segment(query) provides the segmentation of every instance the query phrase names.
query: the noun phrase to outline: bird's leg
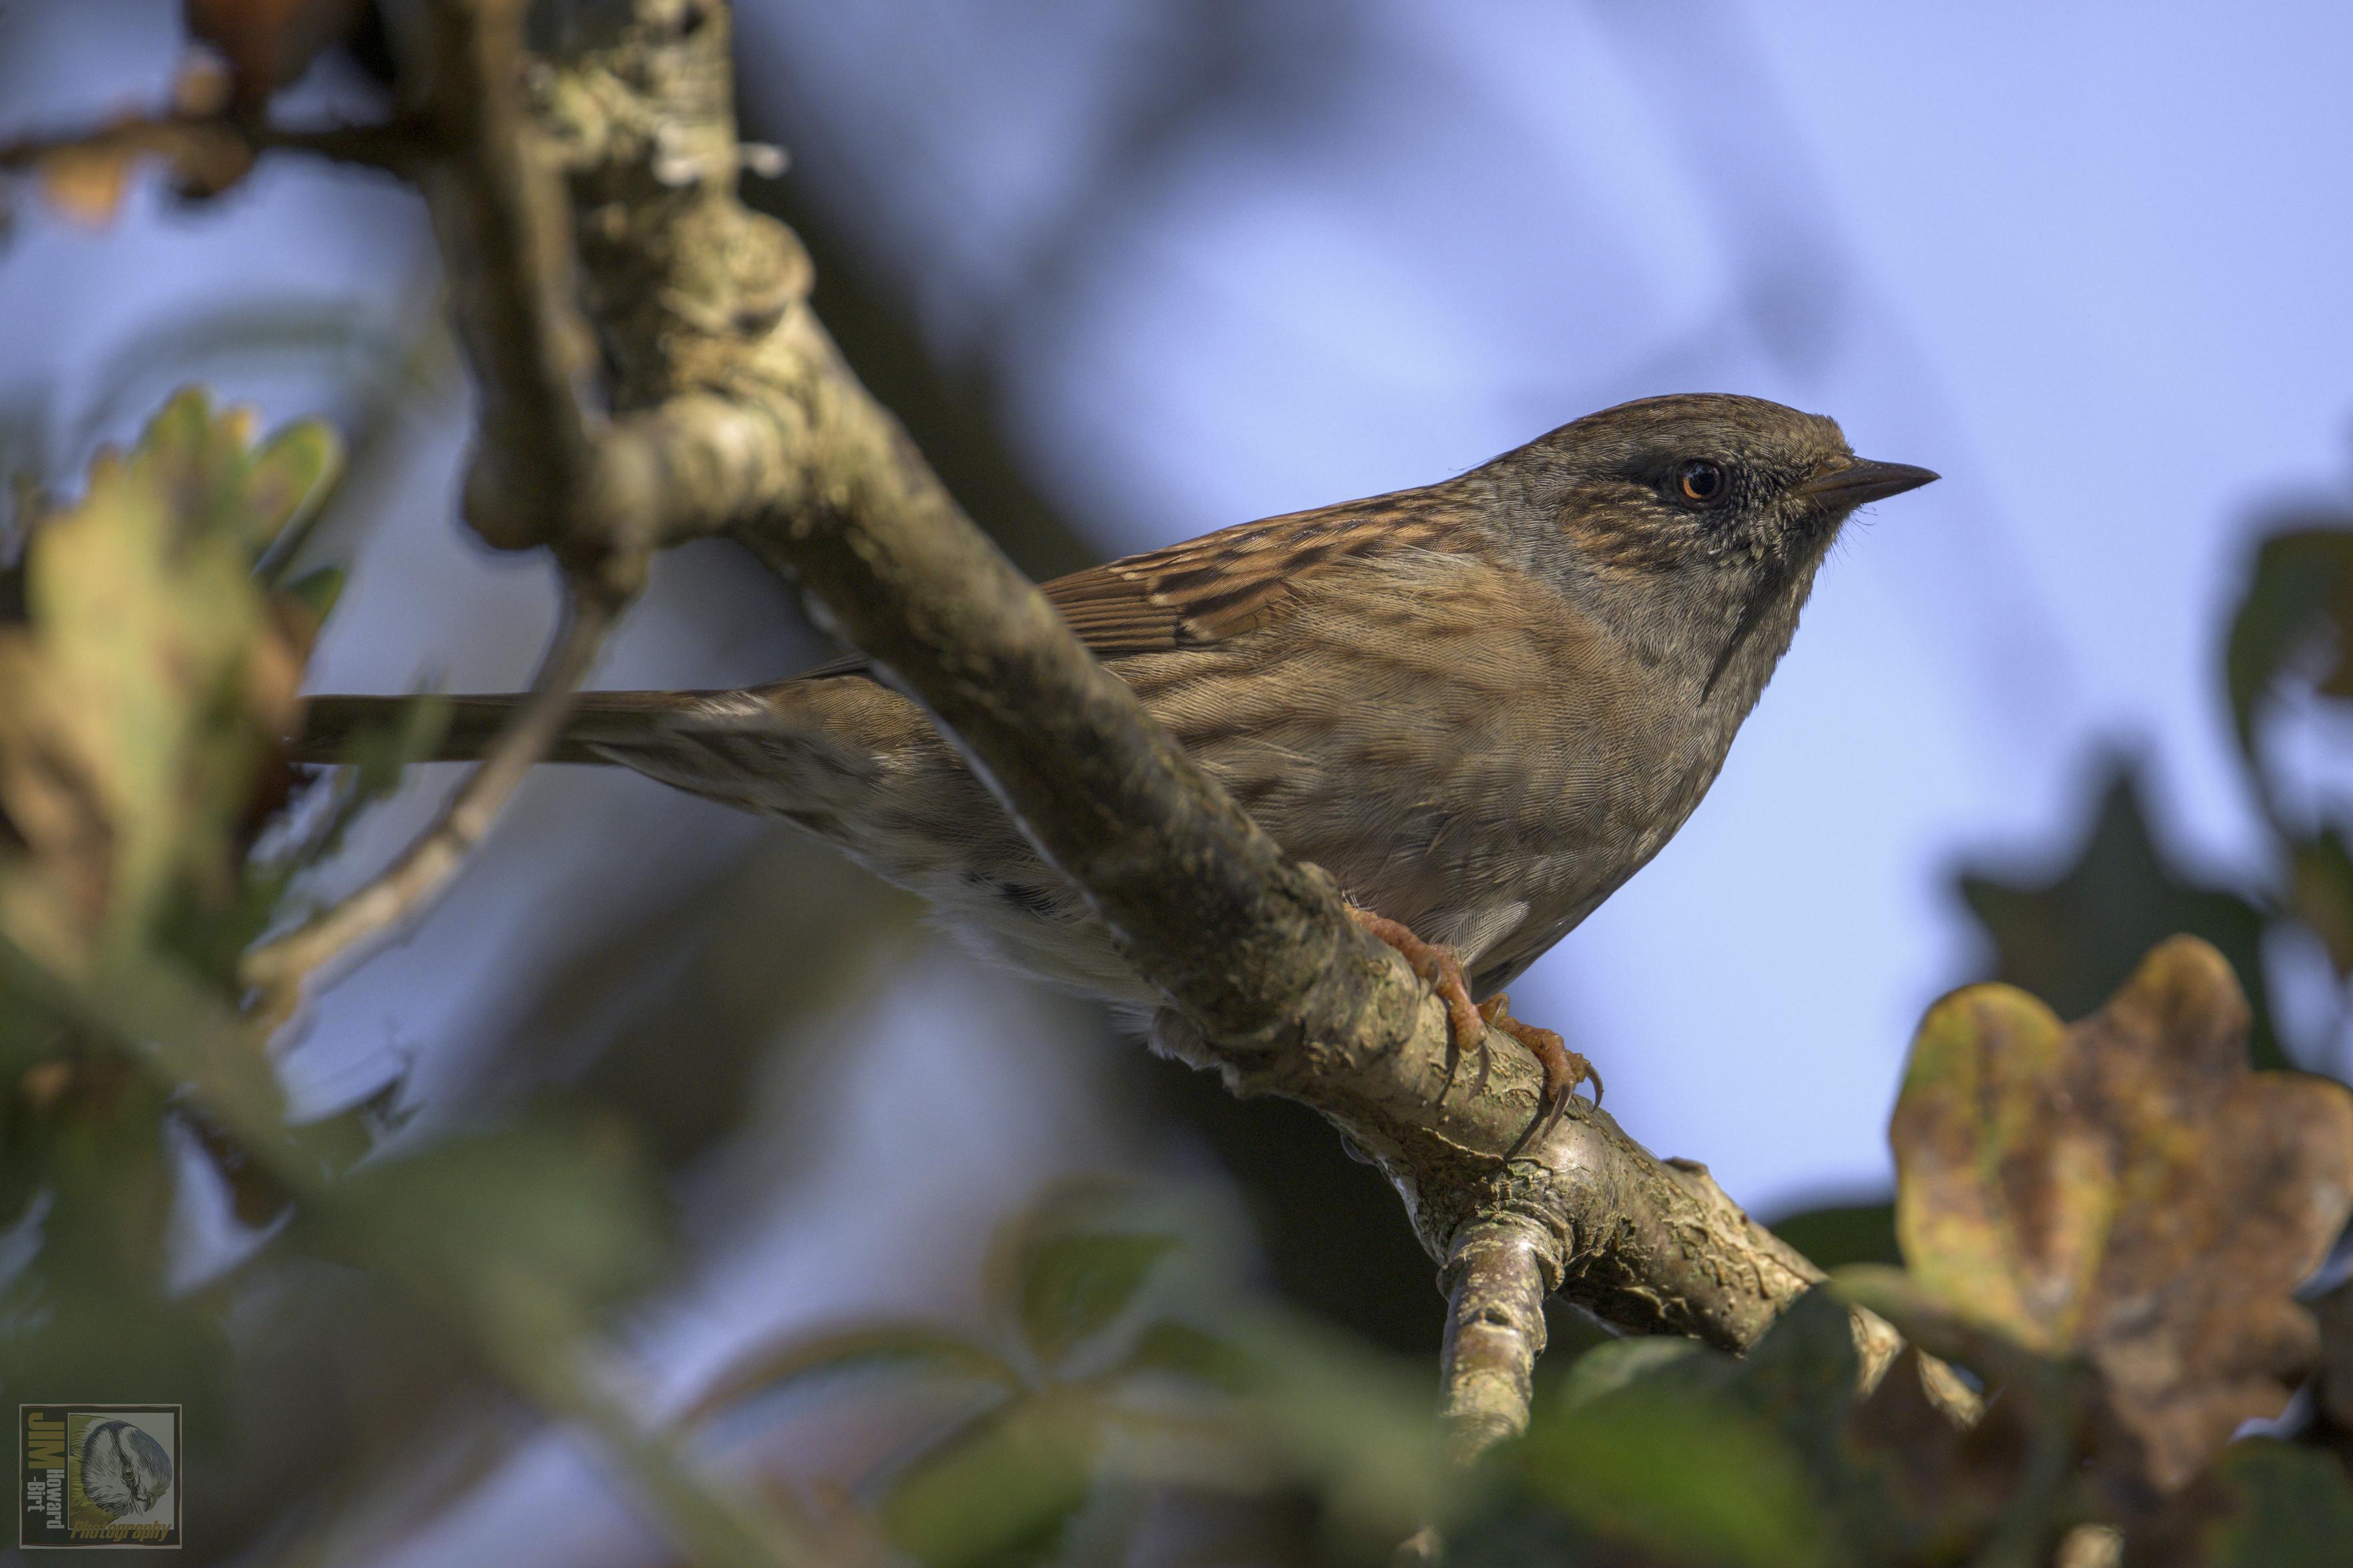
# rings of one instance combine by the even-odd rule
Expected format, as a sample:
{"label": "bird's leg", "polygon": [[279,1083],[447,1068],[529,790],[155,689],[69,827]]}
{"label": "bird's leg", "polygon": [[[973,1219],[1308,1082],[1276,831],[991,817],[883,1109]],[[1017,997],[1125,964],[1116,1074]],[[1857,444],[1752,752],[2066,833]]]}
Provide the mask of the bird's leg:
{"label": "bird's leg", "polygon": [[1589,1080],[1595,1088],[1594,1103],[1599,1107],[1604,1088],[1600,1077],[1584,1056],[1568,1050],[1559,1033],[1519,1021],[1509,1015],[1507,994],[1500,993],[1477,1007],[1484,1024],[1511,1037],[1535,1058],[1543,1070],[1542,1105],[1538,1120],[1520,1141],[1520,1147],[1550,1135],[1578,1083]]}
{"label": "bird's leg", "polygon": [[1489,1058],[1485,1037],[1487,1023],[1471,996],[1468,983],[1459,960],[1444,947],[1422,940],[1405,924],[1350,904],[1346,908],[1351,918],[1364,931],[1399,953],[1446,1005],[1449,1022],[1449,1047],[1444,1078],[1438,1095],[1441,1100],[1451,1084],[1463,1052],[1475,1050],[1481,1062],[1481,1088],[1484,1083]]}
{"label": "bird's leg", "polygon": [[1422,940],[1403,923],[1349,904],[1347,912],[1361,929],[1399,952],[1446,1005],[1450,1026],[1448,1058],[1440,1099],[1450,1089],[1464,1051],[1476,1051],[1481,1066],[1479,1089],[1483,1089],[1490,1059],[1486,1034],[1491,1028],[1505,1034],[1532,1054],[1543,1072],[1539,1113],[1512,1152],[1547,1136],[1557,1123],[1578,1083],[1591,1081],[1599,1106],[1603,1088],[1600,1077],[1585,1057],[1568,1050],[1560,1034],[1510,1016],[1507,994],[1499,994],[1483,1004],[1473,1004],[1461,963],[1446,947]]}

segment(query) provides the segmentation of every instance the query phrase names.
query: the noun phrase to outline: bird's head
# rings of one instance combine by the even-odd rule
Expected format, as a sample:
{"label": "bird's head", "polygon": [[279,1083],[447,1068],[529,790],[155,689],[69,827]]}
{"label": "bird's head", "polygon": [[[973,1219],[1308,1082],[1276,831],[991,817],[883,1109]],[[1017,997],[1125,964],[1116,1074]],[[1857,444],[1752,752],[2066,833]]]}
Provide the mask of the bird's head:
{"label": "bird's head", "polygon": [[1749,676],[1743,710],[1785,647],[1822,555],[1846,519],[1860,506],[1926,484],[1938,477],[1924,468],[1857,458],[1834,421],[1761,399],[1726,395],[1683,395],[1627,403],[1576,420],[1495,460],[1481,472],[1514,500],[1508,510],[1525,563],[1649,651],[1704,668],[1703,697],[1736,667]]}

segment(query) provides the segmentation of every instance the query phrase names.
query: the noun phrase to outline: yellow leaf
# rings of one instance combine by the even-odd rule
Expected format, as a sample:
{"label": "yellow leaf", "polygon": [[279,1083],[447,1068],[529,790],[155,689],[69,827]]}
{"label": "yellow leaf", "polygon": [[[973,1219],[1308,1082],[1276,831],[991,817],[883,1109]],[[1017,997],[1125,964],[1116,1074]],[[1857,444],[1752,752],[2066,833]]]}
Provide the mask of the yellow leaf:
{"label": "yellow leaf", "polygon": [[27,542],[23,570],[26,623],[0,632],[0,931],[63,975],[88,975],[103,954],[144,939],[170,899],[225,900],[237,879],[237,835],[261,762],[290,723],[309,630],[273,608],[251,574],[258,552],[332,479],[337,452],[323,426],[297,426],[253,456],[251,414],[235,409],[216,417],[201,392],[182,393],[165,405],[130,456],[96,461],[81,502],[47,516]]}

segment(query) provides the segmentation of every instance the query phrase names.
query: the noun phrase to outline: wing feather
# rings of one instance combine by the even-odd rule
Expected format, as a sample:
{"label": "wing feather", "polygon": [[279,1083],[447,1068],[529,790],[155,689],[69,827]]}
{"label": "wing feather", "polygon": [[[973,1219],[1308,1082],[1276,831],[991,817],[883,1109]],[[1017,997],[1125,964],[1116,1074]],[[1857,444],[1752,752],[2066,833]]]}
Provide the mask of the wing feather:
{"label": "wing feather", "polygon": [[[1417,490],[1251,521],[1166,548],[1108,563],[1044,583],[1042,590],[1083,643],[1103,658],[1211,645],[1278,618],[1296,599],[1302,584],[1335,564],[1391,550],[1434,547],[1461,530],[1456,510],[1428,490]],[[866,660],[853,656],[807,672],[803,679],[865,671]]]}

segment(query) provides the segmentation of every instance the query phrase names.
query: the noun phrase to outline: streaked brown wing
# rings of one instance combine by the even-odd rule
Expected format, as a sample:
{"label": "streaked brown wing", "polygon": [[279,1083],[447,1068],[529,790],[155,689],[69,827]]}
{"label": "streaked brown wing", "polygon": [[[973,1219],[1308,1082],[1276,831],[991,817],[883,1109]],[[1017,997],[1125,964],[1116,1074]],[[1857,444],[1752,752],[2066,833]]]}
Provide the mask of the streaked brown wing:
{"label": "streaked brown wing", "polygon": [[1422,492],[1403,493],[1250,522],[1167,548],[1106,563],[1047,583],[1042,589],[1084,642],[1102,658],[1208,645],[1261,625],[1284,612],[1302,583],[1324,568],[1389,550],[1432,546],[1447,531],[1450,509]]}
{"label": "streaked brown wing", "polygon": [[[1452,508],[1424,491],[1407,491],[1314,510],[1255,521],[1150,552],[1126,557],[1050,581],[1041,589],[1092,652],[1104,658],[1208,645],[1266,623],[1294,599],[1300,584],[1321,569],[1392,549],[1437,546],[1450,531]],[[862,672],[867,661],[853,656],[807,672],[806,678]]]}

